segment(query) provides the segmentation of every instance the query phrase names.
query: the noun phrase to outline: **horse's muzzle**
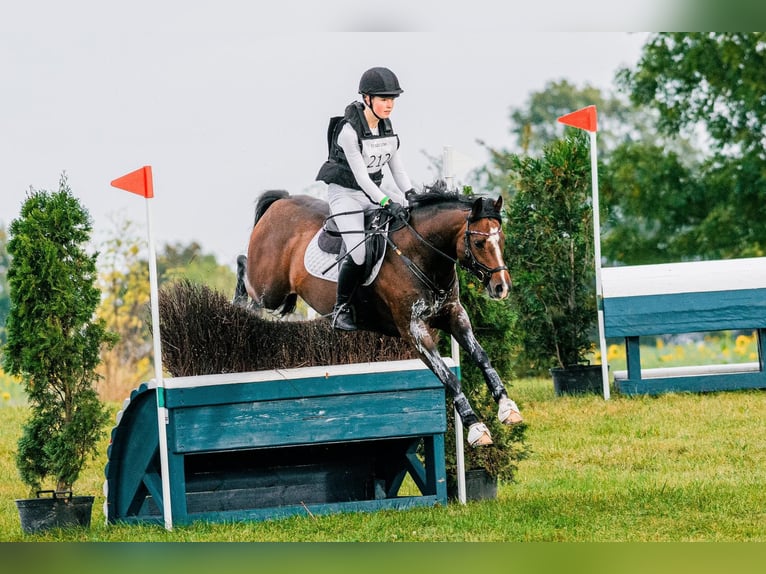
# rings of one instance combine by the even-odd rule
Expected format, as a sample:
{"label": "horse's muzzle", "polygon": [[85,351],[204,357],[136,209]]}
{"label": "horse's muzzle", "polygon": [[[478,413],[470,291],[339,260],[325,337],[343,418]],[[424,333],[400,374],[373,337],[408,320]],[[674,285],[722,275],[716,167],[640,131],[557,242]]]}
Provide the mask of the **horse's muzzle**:
{"label": "horse's muzzle", "polygon": [[501,271],[491,275],[485,289],[490,298],[502,300],[506,298],[509,294],[511,286],[510,276],[508,275],[507,271]]}

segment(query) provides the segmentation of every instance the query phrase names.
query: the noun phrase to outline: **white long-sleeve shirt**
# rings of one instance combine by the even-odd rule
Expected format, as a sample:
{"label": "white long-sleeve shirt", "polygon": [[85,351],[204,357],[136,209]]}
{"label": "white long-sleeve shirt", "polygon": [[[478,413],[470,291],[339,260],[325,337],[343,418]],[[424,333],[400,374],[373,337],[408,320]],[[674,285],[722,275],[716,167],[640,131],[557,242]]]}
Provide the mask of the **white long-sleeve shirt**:
{"label": "white long-sleeve shirt", "polygon": [[[397,145],[398,141],[396,137],[367,140],[363,141],[360,151],[359,140],[354,128],[347,122],[342,128],[338,136],[338,144],[343,150],[349,166],[357,182],[366,195],[378,204],[386,195],[372,180],[369,174],[377,171],[385,165],[388,165],[395,183],[402,195],[413,187],[398,153]],[[394,141],[382,148],[382,153],[377,153],[376,142],[382,146],[385,139]],[[371,130],[373,134],[378,135],[377,127]]]}

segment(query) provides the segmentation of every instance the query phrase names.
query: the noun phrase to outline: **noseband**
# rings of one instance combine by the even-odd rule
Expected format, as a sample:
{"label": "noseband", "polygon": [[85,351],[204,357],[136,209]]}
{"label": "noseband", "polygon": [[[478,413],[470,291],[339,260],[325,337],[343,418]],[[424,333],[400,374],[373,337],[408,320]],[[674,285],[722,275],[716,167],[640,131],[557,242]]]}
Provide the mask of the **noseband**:
{"label": "noseband", "polygon": [[470,224],[476,220],[471,221],[470,217],[466,219],[466,229],[464,235],[465,256],[468,262],[461,262],[461,266],[476,276],[482,283],[486,287],[494,273],[505,270],[508,270],[507,266],[503,265],[493,268],[488,267],[479,261],[475,256],[471,248],[470,237],[474,235],[488,238],[500,234],[500,229],[488,233],[470,229]]}

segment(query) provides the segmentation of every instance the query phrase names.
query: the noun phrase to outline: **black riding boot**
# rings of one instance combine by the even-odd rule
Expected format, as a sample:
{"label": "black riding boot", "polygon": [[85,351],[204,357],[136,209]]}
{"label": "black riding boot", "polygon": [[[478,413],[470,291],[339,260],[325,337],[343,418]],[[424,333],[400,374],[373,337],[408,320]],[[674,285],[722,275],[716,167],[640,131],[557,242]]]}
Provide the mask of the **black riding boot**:
{"label": "black riding boot", "polygon": [[364,265],[356,265],[351,257],[347,257],[342,263],[339,271],[336,303],[332,312],[333,316],[333,320],[332,324],[333,328],[346,331],[353,331],[357,329],[354,319],[354,310],[350,302],[352,296],[355,290],[363,278]]}

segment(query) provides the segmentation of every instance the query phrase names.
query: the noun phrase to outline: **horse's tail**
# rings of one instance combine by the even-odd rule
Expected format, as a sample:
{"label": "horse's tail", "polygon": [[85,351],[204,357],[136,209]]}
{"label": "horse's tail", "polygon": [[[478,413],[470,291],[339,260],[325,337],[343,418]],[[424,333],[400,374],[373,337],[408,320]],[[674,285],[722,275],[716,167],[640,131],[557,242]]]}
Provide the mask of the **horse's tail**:
{"label": "horse's tail", "polygon": [[278,200],[289,197],[289,193],[284,190],[267,190],[259,198],[256,205],[255,216],[253,225],[255,226],[266,211],[272,204]]}

